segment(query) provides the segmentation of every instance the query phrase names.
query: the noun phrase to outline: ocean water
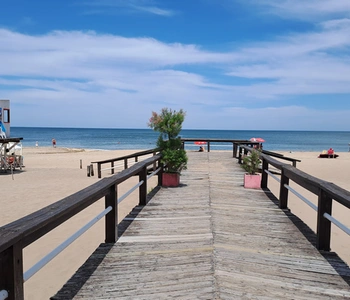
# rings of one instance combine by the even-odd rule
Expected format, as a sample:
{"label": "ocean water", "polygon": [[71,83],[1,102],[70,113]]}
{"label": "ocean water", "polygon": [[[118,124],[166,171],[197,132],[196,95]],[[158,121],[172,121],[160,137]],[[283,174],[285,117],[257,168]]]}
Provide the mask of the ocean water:
{"label": "ocean water", "polygon": [[[22,143],[24,147],[34,147],[37,142],[39,146],[51,146],[52,137],[56,139],[58,147],[111,150],[138,149],[150,149],[156,147],[156,142],[159,134],[150,129],[111,129],[77,128],[49,128],[27,127],[11,127],[11,137],[23,137]],[[249,139],[253,137],[261,137],[266,141],[263,145],[265,150],[278,151],[313,151],[320,152],[331,147],[337,152],[349,152],[350,131],[258,131],[250,130],[246,131],[242,130],[194,130],[184,129],[181,133],[182,138],[204,138],[227,139]],[[231,150],[233,144],[211,143],[211,150]],[[186,150],[193,150],[199,147],[191,143],[186,143]]]}

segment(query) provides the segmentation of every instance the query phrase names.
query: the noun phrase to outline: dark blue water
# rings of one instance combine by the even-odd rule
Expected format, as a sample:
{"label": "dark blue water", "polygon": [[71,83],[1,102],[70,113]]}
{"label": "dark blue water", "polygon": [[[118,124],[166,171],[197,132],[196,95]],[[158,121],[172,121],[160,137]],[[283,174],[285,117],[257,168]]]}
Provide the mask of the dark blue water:
{"label": "dark blue water", "polygon": [[[40,146],[51,146],[52,137],[56,139],[58,147],[78,148],[111,150],[122,149],[148,149],[156,147],[158,133],[150,129],[113,129],[47,128],[11,127],[11,137],[23,137],[23,147],[34,147],[37,141]],[[253,137],[261,137],[265,140],[264,149],[278,151],[313,151],[320,152],[331,147],[337,152],[346,152],[349,150],[350,136],[350,132],[314,131],[256,131],[250,130],[246,131],[240,130],[190,130],[186,129],[181,132],[182,138],[204,138],[227,139],[249,139]],[[232,144],[222,144],[214,143],[210,145],[212,150],[228,150],[232,149]],[[185,145],[188,150],[199,148],[199,147],[190,143]]]}

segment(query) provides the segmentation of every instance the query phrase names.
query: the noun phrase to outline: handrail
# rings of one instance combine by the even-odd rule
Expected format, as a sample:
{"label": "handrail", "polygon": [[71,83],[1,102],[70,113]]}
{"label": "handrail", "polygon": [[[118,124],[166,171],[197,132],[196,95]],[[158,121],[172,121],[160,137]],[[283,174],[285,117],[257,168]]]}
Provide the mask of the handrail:
{"label": "handrail", "polygon": [[2,252],[21,240],[22,248],[27,246],[56,227],[109,193],[110,187],[117,185],[141,171],[145,167],[160,159],[160,154],[139,163],[111,177],[103,179],[77,192],[20,219],[6,225],[0,228],[0,252]]}
{"label": "handrail", "polygon": [[318,208],[318,207],[305,197],[292,188],[288,185],[285,184],[284,186],[290,191],[303,201],[310,207],[315,211],[317,212]]}
{"label": "handrail", "polygon": [[113,209],[112,206],[108,206],[107,208],[94,218],[77,231],[44,257],[39,261],[35,264],[23,274],[23,281],[25,282],[29,279],[54,258],[84,233],[103,217]]}
{"label": "handrail", "polygon": [[155,149],[150,149],[133,153],[128,155],[122,156],[115,158],[104,160],[91,162],[94,163],[108,163],[108,162],[124,160],[126,158],[132,158],[149,154],[160,151],[160,148],[153,148]]}
{"label": "handrail", "polygon": [[143,156],[150,154],[156,155],[162,149],[158,148],[153,148],[155,149],[152,149],[136,152],[135,153],[119,157],[105,160],[91,162],[91,164],[95,163],[97,164],[97,168],[98,178],[102,178],[102,170],[101,166],[104,164],[109,163],[111,164],[110,171],[111,169],[111,174],[114,174],[114,170],[115,166],[114,167],[114,162],[120,161],[124,161],[124,169],[128,169],[128,159],[133,158],[135,158],[135,162],[138,162],[138,157]]}
{"label": "handrail", "polygon": [[[294,167],[296,167],[296,162],[301,162],[301,160],[284,156],[274,152],[263,150],[262,149],[262,154],[261,152],[260,156],[265,158],[270,164],[281,170],[281,169],[284,164],[284,163],[277,160],[271,157],[275,157],[279,159],[292,162]],[[241,145],[239,145],[240,149],[239,153],[239,157],[240,161],[238,162],[241,162],[242,156],[241,150],[245,150],[244,151],[245,154],[253,150],[253,148],[247,146]]]}
{"label": "handrail", "polygon": [[[331,224],[333,223],[348,234],[350,230],[332,217],[332,205],[334,200],[349,209],[350,209],[350,192],[330,182],[315,177],[300,170],[295,167],[277,160],[263,153],[259,153],[262,160],[262,173],[261,188],[268,188],[268,175],[272,175],[268,170],[270,164],[281,171],[279,202],[279,207],[285,210],[288,206],[288,191],[290,190],[298,196],[300,195],[289,187],[289,180],[290,180],[314,194],[318,196],[318,206],[316,206],[303,197],[299,197],[317,211],[317,237],[316,246],[318,250],[330,251]],[[242,146],[241,147],[246,153],[252,151],[253,148]],[[279,159],[286,159],[283,157],[279,157]],[[238,159],[241,160],[241,154]]]}
{"label": "handrail", "polygon": [[184,149],[186,141],[187,142],[197,142],[195,141],[202,142],[206,142],[207,144],[207,151],[210,152],[210,144],[211,142],[232,143],[233,151],[233,157],[237,157],[237,152],[239,145],[246,145],[255,146],[261,144],[258,142],[254,142],[249,140],[235,139],[226,139],[198,138],[181,138],[182,146]]}
{"label": "handrail", "polygon": [[[160,162],[161,154],[157,154],[130,167],[113,176],[102,179],[86,188],[61,200],[35,212],[0,228],[0,291],[8,291],[9,299],[24,299],[23,284],[23,248],[24,248],[52,230],[103,197],[105,197],[105,208],[111,210],[105,217],[105,243],[116,243],[118,230],[117,209],[118,202],[117,195],[117,185],[130,178],[135,175],[139,175],[139,194],[139,205],[146,205],[147,189],[147,166],[158,163],[158,165],[162,166]],[[158,185],[161,185],[161,181],[162,169],[157,171],[158,175]]]}

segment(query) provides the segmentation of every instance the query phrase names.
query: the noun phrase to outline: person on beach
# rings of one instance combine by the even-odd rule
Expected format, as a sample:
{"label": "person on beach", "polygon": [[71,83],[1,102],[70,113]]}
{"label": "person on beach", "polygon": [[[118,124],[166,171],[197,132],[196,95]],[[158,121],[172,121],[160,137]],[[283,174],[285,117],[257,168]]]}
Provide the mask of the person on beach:
{"label": "person on beach", "polygon": [[204,150],[203,146],[200,146],[199,150],[197,151],[202,152],[204,151]]}
{"label": "person on beach", "polygon": [[56,141],[53,137],[52,142],[52,144],[55,149],[56,147]]}
{"label": "person on beach", "polygon": [[334,153],[334,151],[331,147],[328,151],[328,155],[333,155]]}

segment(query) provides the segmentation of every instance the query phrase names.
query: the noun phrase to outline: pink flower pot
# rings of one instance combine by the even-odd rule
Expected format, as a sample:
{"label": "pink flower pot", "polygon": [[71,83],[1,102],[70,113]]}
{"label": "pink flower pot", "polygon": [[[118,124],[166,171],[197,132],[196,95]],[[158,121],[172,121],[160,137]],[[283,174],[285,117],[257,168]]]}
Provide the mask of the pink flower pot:
{"label": "pink flower pot", "polygon": [[259,174],[252,175],[248,174],[244,174],[244,187],[247,188],[256,189],[260,189],[261,187],[261,175]]}
{"label": "pink flower pot", "polygon": [[163,173],[162,176],[162,186],[167,187],[175,187],[179,186],[180,180],[180,174],[176,173]]}

